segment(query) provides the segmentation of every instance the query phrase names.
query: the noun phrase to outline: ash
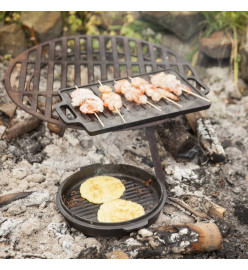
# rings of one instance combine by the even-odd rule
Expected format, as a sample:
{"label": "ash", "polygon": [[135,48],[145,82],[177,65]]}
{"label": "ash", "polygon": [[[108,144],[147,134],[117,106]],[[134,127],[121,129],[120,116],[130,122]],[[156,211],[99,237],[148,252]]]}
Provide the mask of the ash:
{"label": "ash", "polygon": [[[106,258],[106,254],[114,247],[120,250],[124,243],[130,245],[130,256],[135,259],[137,246],[144,244],[130,236],[112,238],[96,237],[89,237],[69,226],[56,207],[55,199],[58,187],[63,180],[84,166],[96,163],[125,163],[141,167],[148,171],[154,173],[148,144],[144,129],[139,130],[115,132],[91,137],[84,131],[67,129],[63,137],[50,133],[46,123],[42,123],[38,129],[8,143],[5,139],[0,140],[0,196],[11,193],[33,191],[28,197],[14,201],[0,208],[0,258]],[[248,200],[247,184],[248,179],[247,166],[247,154],[248,142],[247,129],[248,97],[244,96],[241,100],[229,98],[230,91],[224,87],[231,78],[226,68],[208,68],[201,74],[206,84],[210,86],[211,91],[209,95],[212,105],[208,112],[219,139],[225,149],[226,157],[226,162],[218,164],[207,163],[199,165],[194,161],[177,161],[163,148],[162,143],[158,142],[161,157],[167,181],[170,188],[170,197],[184,198],[187,194],[187,203],[201,211],[207,211],[205,201],[211,201],[228,209],[224,220],[209,217],[205,222],[215,222],[219,227],[224,238],[223,249],[219,251],[186,255],[179,254],[169,255],[157,254],[157,258],[248,258],[247,214]],[[199,221],[198,217],[168,201],[155,223],[151,225],[150,229],[162,226],[192,223]],[[0,103],[10,102],[3,87],[2,80],[8,63],[0,63]],[[26,114],[18,109],[16,118],[21,120]],[[180,235],[172,235],[170,241],[174,241],[179,237],[183,237],[183,230]],[[185,240],[182,245],[189,245]],[[150,233],[144,230],[143,234]]]}

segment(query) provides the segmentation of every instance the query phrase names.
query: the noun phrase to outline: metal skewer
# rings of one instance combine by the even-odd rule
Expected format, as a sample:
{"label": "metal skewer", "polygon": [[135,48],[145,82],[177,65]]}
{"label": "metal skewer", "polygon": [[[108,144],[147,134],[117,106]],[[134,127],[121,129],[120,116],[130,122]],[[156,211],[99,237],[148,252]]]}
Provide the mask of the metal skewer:
{"label": "metal skewer", "polygon": [[[126,123],[125,119],[124,118],[121,114],[117,107],[114,106],[115,109],[120,116],[124,123]],[[100,80],[98,80],[99,84],[102,86],[103,86]]]}
{"label": "metal skewer", "polygon": [[181,89],[181,90],[187,93],[202,99],[209,102],[211,101],[205,98],[190,91],[186,89],[182,88]]}

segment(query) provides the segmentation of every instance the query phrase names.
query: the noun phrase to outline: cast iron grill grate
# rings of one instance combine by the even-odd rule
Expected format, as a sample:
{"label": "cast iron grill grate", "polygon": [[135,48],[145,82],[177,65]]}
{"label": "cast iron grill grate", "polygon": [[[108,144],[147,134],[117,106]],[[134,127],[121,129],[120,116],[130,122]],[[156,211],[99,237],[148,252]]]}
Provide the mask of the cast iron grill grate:
{"label": "cast iron grill grate", "polygon": [[[183,94],[179,96],[180,101],[176,103],[183,107],[179,107],[171,103],[164,99],[162,99],[158,102],[154,102],[148,97],[148,101],[154,104],[159,110],[148,104],[137,105],[133,102],[128,102],[122,94],[121,96],[123,105],[120,111],[126,122],[125,124],[117,113],[113,113],[105,107],[103,113],[98,113],[98,116],[104,125],[103,127],[94,114],[88,114],[86,115],[81,113],[78,107],[73,107],[71,104],[71,98],[70,94],[75,90],[75,87],[61,90],[59,92],[63,102],[58,103],[55,108],[59,115],[65,123],[75,126],[81,126],[91,135],[95,135],[107,132],[119,130],[138,126],[143,124],[147,124],[184,114],[209,108],[211,103],[209,102],[183,92]],[[183,78],[180,74],[175,71],[170,69],[166,69],[165,72],[174,75],[185,85],[191,88],[193,92],[204,97],[205,97],[204,93],[208,89],[198,81],[197,82],[201,87],[202,90],[198,90],[188,83],[187,79]],[[98,96],[101,94],[98,89],[99,87],[99,83],[95,83],[83,86],[92,90]],[[148,81],[150,80],[150,75],[153,75],[159,72],[155,72],[138,75]],[[114,80],[103,82],[103,83],[110,86],[113,90]]]}
{"label": "cast iron grill grate", "polygon": [[[60,101],[58,90],[79,85],[84,85],[92,83],[98,80],[104,81],[116,78],[132,76],[156,71],[169,68],[173,69],[183,75],[187,75],[187,80],[200,89],[200,85],[193,79],[198,79],[197,74],[187,61],[170,50],[164,47],[148,42],[130,38],[118,36],[83,36],[78,36],[64,37],[42,43],[27,50],[14,59],[7,71],[4,80],[5,86],[8,93],[12,99],[20,108],[39,119],[54,123],[65,127],[72,126],[64,122],[58,115],[55,110],[55,104]],[[83,129],[81,125],[74,125],[73,128]]]}

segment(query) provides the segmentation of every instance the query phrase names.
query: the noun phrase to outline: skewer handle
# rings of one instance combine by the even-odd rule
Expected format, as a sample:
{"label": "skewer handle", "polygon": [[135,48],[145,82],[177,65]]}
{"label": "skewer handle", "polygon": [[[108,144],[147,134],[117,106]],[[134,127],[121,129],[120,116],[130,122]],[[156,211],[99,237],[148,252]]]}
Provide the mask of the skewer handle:
{"label": "skewer handle", "polygon": [[100,80],[98,80],[99,83],[102,87],[102,84]]}
{"label": "skewer handle", "polygon": [[210,102],[210,100],[205,98],[190,91],[186,89],[182,88],[181,89],[181,90],[187,93],[202,99],[206,101]]}

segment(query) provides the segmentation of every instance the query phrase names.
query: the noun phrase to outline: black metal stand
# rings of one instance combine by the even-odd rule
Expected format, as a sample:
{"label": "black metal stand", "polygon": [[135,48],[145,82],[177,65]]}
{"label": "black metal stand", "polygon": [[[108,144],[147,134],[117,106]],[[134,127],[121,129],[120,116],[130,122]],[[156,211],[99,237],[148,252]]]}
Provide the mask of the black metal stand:
{"label": "black metal stand", "polygon": [[[149,146],[151,154],[156,176],[158,180],[162,182],[166,188],[167,192],[168,190],[168,185],[166,181],[164,172],[162,167],[161,160],[159,154],[155,133],[154,126],[151,126],[146,128],[146,133],[149,144]],[[164,195],[167,197],[167,194]]]}

